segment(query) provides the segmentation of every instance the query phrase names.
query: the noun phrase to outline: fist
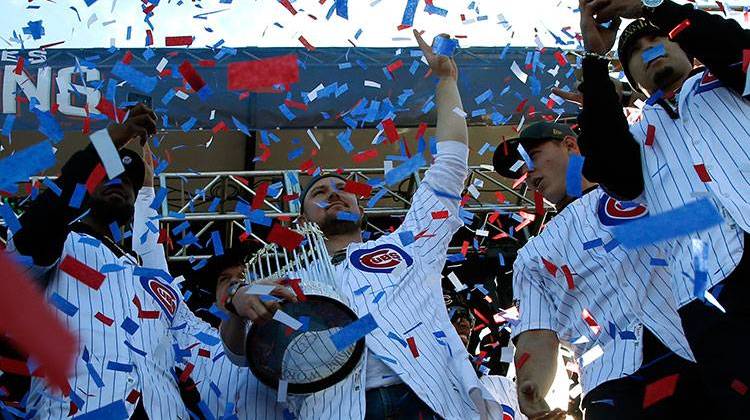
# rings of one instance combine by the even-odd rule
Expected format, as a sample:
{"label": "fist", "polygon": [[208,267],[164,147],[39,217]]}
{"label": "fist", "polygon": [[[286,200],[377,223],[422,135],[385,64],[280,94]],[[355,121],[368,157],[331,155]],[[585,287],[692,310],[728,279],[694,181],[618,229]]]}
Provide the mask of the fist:
{"label": "fist", "polygon": [[109,134],[118,150],[128,144],[132,139],[138,139],[141,146],[145,145],[148,138],[156,133],[157,121],[156,114],[149,107],[141,102],[129,110],[125,121],[121,123],[111,124],[108,128]]}

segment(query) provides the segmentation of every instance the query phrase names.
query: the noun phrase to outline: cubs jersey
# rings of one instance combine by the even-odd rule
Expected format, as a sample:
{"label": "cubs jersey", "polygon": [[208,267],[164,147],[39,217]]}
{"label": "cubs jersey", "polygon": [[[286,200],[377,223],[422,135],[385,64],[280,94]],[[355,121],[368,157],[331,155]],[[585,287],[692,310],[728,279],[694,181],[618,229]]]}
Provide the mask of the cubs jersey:
{"label": "cubs jersey", "polygon": [[514,337],[526,331],[541,329],[555,331],[560,340],[572,349],[579,363],[584,394],[605,381],[616,379],[635,372],[642,363],[642,330],[644,326],[654,333],[666,346],[685,359],[694,360],[683,331],[671,292],[670,274],[664,259],[668,250],[653,245],[636,251],[622,249],[610,232],[611,227],[648,215],[647,209],[640,205],[625,206],[605,194],[600,188],[596,188],[565,207],[545,228],[540,235],[531,239],[519,252],[514,264],[513,279],[514,294],[520,302],[520,320],[511,331]]}
{"label": "cubs jersey", "polygon": [[[711,198],[722,211],[726,223],[676,240],[669,261],[673,278],[673,292],[680,307],[695,299],[694,288],[695,265],[691,247],[693,238],[710,245],[707,263],[708,288],[715,285],[729,275],[741,260],[744,244],[743,231],[750,232],[750,204],[747,193],[750,189],[750,131],[746,123],[750,115],[750,103],[725,87],[707,71],[693,76],[684,83],[679,95],[679,119],[671,119],[663,108],[656,106],[645,106],[641,121],[631,127],[630,131],[640,146],[644,185],[644,197],[652,213],[657,214],[681,207],[703,196]],[[654,137],[649,139],[649,126],[653,126]]]}

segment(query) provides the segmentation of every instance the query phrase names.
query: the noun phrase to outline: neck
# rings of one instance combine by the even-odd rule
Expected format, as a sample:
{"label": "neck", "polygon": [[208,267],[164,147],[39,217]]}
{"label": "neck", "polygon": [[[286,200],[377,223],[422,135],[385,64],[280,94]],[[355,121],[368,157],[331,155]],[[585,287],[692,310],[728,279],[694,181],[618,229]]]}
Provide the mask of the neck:
{"label": "neck", "polygon": [[109,229],[109,225],[101,221],[91,217],[88,217],[81,221],[81,223],[87,226],[92,229],[95,233],[99,235],[104,236],[111,238],[111,233]]}
{"label": "neck", "polygon": [[[565,208],[566,206],[575,201],[579,197],[573,197],[565,195],[563,199],[559,202],[555,204],[556,209],[558,212]],[[598,184],[590,181],[583,177],[582,178],[582,191],[584,192],[592,188],[597,186]]]}
{"label": "neck", "polygon": [[362,233],[359,229],[350,233],[332,236],[327,237],[325,243],[329,255],[333,256],[337,252],[341,250],[346,248],[349,244],[354,243],[362,242]]}
{"label": "neck", "polygon": [[[687,72],[680,77],[676,80],[662,89],[665,95],[669,94],[670,92],[676,94],[681,88],[684,83],[690,75],[690,72]],[[649,96],[653,96],[659,89],[658,86],[653,92],[649,92]]]}

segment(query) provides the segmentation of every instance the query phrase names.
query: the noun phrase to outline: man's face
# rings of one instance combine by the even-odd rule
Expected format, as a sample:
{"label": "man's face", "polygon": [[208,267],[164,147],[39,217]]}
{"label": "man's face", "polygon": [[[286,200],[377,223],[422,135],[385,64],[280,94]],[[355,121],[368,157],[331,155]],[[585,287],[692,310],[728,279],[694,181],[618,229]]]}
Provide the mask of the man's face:
{"label": "man's face", "polygon": [[[646,35],[638,39],[629,59],[628,67],[635,82],[650,96],[658,90],[666,90],[675,83],[687,76],[692,69],[692,63],[680,46],[666,37],[653,35]],[[645,63],[643,59],[643,52],[660,44],[664,46],[664,55]]]}
{"label": "man's face", "polygon": [[122,176],[111,181],[102,183],[97,186],[89,198],[89,203],[92,212],[92,216],[104,222],[116,221],[122,224],[128,223],[131,219],[133,214],[136,195],[131,180],[126,176]]}
{"label": "man's face", "polygon": [[459,336],[464,345],[464,346],[468,346],[472,330],[474,326],[472,320],[467,316],[459,315],[455,315],[451,320],[451,322]]}
{"label": "man's face", "polygon": [[225,295],[230,284],[235,281],[240,280],[244,280],[245,274],[244,266],[239,265],[231,267],[225,269],[220,272],[217,281],[216,292],[217,300],[221,300]]}
{"label": "man's face", "polygon": [[539,192],[549,201],[556,204],[563,200],[566,196],[566,175],[569,159],[569,150],[565,143],[567,141],[547,140],[533,145],[526,150],[533,162],[535,170],[527,171],[528,175],[526,182],[534,190]]}
{"label": "man's face", "polygon": [[[311,186],[303,204],[303,216],[308,221],[318,224],[323,232],[328,235],[334,234],[348,233],[359,229],[362,213],[358,203],[356,195],[343,191],[346,181],[333,177],[328,177],[319,180]],[[346,212],[354,214],[358,217],[357,222],[338,219],[338,212]]]}

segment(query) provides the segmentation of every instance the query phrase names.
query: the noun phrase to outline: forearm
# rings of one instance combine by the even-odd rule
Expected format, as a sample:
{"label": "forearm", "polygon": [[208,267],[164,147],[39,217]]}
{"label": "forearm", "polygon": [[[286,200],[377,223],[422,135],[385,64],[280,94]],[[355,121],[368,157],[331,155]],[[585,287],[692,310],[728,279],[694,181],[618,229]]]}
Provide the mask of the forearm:
{"label": "forearm", "polygon": [[437,122],[436,133],[438,142],[450,140],[461,142],[468,145],[468,130],[465,116],[459,115],[463,113],[463,108],[456,80],[451,77],[442,77],[438,83],[436,91],[437,113]]}
{"label": "forearm", "polygon": [[[222,321],[219,329],[221,338],[225,348],[227,350],[236,356],[245,356],[245,344],[248,324],[247,321],[234,315],[230,315],[227,319]],[[239,360],[232,360],[232,363],[239,364]]]}
{"label": "forearm", "polygon": [[531,330],[520,334],[516,346],[515,361],[517,372],[517,383],[531,382],[535,384],[540,392],[542,397],[547,394],[554,381],[557,367],[559,341],[555,332],[547,330]]}
{"label": "forearm", "polygon": [[585,159],[582,174],[591,181],[599,183],[611,194],[617,198],[630,200],[639,196],[643,190],[643,179],[640,155],[640,148],[631,133],[614,85],[608,76],[608,65],[606,60],[586,56],[583,62],[583,76],[585,83],[583,87],[583,109],[579,118],[582,134],[577,142]]}
{"label": "forearm", "polygon": [[745,30],[734,20],[700,10],[688,4],[681,5],[668,0],[652,11],[646,13],[646,18],[653,23],[666,31],[670,31],[687,19],[691,25],[678,33],[674,38],[688,54],[695,57],[728,87],[742,95],[745,83],[745,75],[742,70],[743,51],[750,48],[750,30]]}

